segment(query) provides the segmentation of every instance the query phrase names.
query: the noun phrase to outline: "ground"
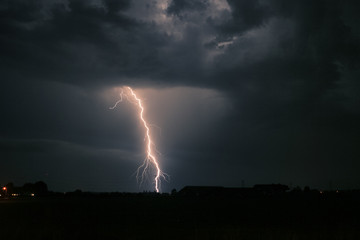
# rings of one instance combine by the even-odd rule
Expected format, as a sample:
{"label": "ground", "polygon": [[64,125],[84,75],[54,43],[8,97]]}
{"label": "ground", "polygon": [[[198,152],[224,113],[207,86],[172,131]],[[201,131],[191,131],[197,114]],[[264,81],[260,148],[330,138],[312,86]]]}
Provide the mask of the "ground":
{"label": "ground", "polygon": [[62,196],[26,199],[0,199],[0,223],[1,239],[65,239],[69,240],[76,239],[195,239],[292,239],[360,239],[360,212],[359,199],[354,197],[288,196],[246,198],[202,197],[158,196],[133,196]]}

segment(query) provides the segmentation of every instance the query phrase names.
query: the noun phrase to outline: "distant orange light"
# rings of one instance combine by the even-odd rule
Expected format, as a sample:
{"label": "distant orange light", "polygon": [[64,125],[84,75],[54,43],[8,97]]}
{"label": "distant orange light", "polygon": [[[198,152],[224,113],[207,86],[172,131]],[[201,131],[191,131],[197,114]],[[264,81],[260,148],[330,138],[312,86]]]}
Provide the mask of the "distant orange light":
{"label": "distant orange light", "polygon": [[7,188],[5,187],[3,187],[3,189],[5,192]]}

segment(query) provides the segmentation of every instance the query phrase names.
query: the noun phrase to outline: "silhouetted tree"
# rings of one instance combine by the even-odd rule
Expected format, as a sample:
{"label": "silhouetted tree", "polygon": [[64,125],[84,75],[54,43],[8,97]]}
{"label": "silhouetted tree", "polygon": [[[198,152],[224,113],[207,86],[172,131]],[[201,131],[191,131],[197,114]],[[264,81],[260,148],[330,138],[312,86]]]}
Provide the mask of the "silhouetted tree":
{"label": "silhouetted tree", "polygon": [[298,186],[296,187],[290,192],[295,193],[302,193],[302,189]]}
{"label": "silhouetted tree", "polygon": [[29,193],[34,193],[34,184],[32,183],[25,183],[21,189],[20,187],[20,192],[22,193],[31,194]]}
{"label": "silhouetted tree", "polygon": [[14,190],[14,185],[11,181],[10,183],[6,184],[5,188],[6,186],[6,193],[8,194],[12,194]]}
{"label": "silhouetted tree", "polygon": [[48,193],[48,188],[46,183],[42,181],[39,181],[35,183],[34,186],[34,193],[39,194],[44,194]]}
{"label": "silhouetted tree", "polygon": [[75,195],[81,195],[82,194],[82,190],[78,189],[77,188],[74,192]]}

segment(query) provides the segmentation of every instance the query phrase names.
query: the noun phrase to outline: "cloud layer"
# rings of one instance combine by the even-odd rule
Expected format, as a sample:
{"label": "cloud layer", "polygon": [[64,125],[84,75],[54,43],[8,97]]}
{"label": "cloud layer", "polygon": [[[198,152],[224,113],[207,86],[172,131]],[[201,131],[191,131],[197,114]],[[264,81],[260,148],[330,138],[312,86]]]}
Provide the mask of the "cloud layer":
{"label": "cloud layer", "polygon": [[[101,164],[112,160],[114,155],[105,154],[102,158],[96,151],[117,151],[119,159],[137,158],[142,151],[141,130],[131,105],[123,104],[118,112],[108,111],[108,107],[117,99],[117,87],[132,85],[145,98],[149,107],[148,118],[162,127],[164,135],[157,140],[163,145],[165,171],[172,175],[172,181],[165,186],[165,190],[190,184],[225,185],[239,186],[243,179],[247,184],[280,182],[327,188],[330,181],[342,188],[358,187],[359,178],[356,173],[360,166],[356,160],[360,155],[355,143],[359,133],[359,71],[360,31],[357,1],[294,1],[276,0],[266,1],[198,0],[194,1],[162,0],[155,1],[73,0],[31,1],[0,1],[0,63],[1,82],[0,95],[2,114],[0,130],[0,157],[5,169],[17,163],[13,171],[23,165],[37,172],[36,178],[43,177],[43,166],[57,166],[61,161],[78,163],[86,156]],[[50,181],[55,190],[75,187],[99,190],[101,178],[90,180],[95,168],[85,163],[76,165],[76,172],[81,172],[85,177],[76,177],[67,185],[58,185],[65,172]],[[61,158],[51,146],[59,144],[70,153]],[[136,190],[133,185],[125,184],[117,188],[114,180],[111,190]],[[43,152],[35,157],[42,163],[29,165],[33,155],[29,149]],[[65,142],[87,151],[85,155],[60,144]],[[35,175],[23,173],[12,181],[26,181]],[[6,181],[12,177],[3,170],[0,181]],[[102,176],[116,176],[109,166]],[[123,172],[133,173],[132,166],[124,164]],[[81,179],[87,179],[85,184],[80,184]],[[131,154],[122,157],[124,152]]]}

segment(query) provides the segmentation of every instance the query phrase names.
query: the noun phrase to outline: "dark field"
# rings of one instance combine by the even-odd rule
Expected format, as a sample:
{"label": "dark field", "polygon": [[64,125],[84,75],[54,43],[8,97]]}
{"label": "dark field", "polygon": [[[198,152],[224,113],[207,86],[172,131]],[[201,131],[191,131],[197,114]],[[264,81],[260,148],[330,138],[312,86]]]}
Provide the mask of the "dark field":
{"label": "dark field", "polygon": [[119,239],[286,239],[360,239],[360,204],[358,197],[348,196],[283,196],[240,199],[215,197],[207,198],[163,196],[114,196],[50,197],[34,199],[20,199],[0,200],[0,239]]}

